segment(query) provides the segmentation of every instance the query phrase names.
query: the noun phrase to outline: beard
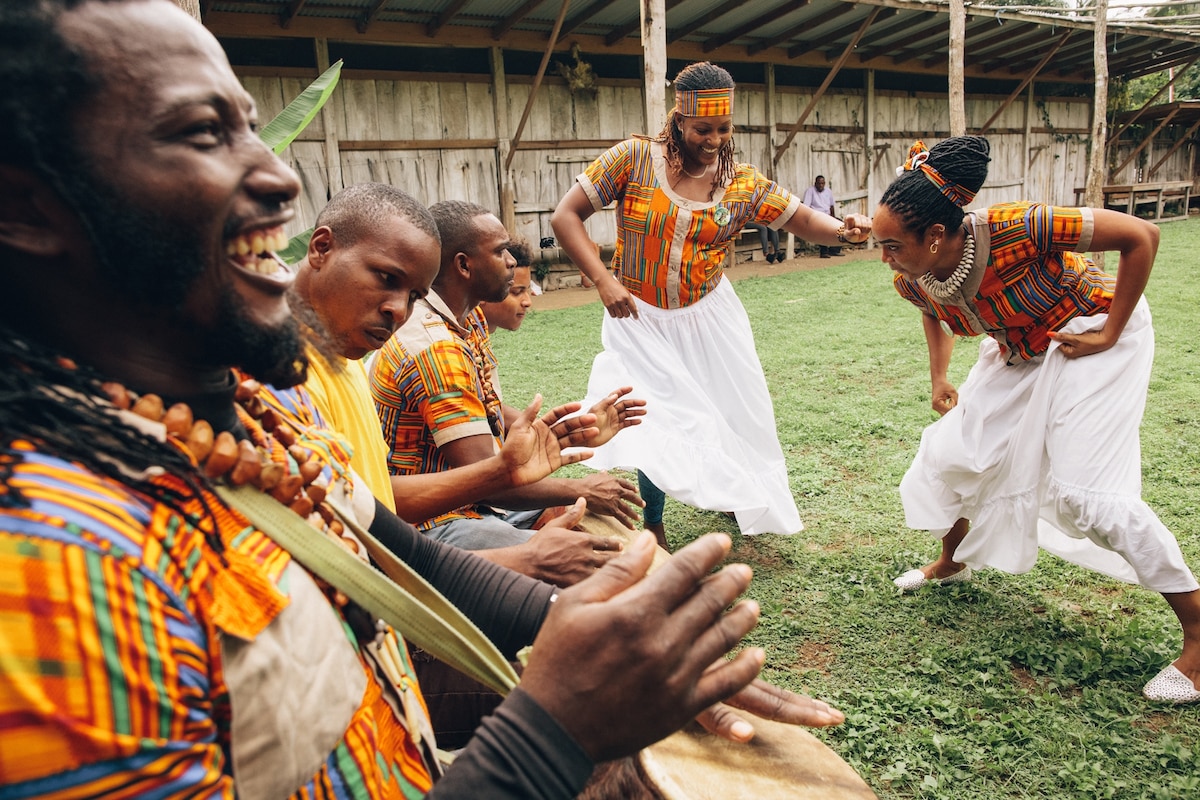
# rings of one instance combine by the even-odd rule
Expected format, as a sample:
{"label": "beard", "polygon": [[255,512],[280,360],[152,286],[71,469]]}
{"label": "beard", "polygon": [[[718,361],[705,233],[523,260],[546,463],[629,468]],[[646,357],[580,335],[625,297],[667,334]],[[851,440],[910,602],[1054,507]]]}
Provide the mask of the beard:
{"label": "beard", "polygon": [[284,389],[304,383],[307,376],[308,360],[305,353],[306,337],[296,319],[289,318],[279,325],[272,327],[255,323],[245,309],[245,300],[228,286],[223,289],[214,330],[207,335],[201,356],[208,364],[235,365],[259,381]]}
{"label": "beard", "polygon": [[[148,313],[178,312],[208,267],[199,231],[145,210],[135,208],[93,176],[82,158],[80,167],[63,177],[64,192],[71,200],[88,233],[101,269],[137,305],[146,308]],[[217,366],[237,366],[260,381],[286,389],[304,382],[307,375],[306,341],[299,325],[292,318],[273,328],[255,322],[246,307],[246,302],[228,283],[221,288],[214,323],[193,331],[190,340],[204,342],[199,354],[201,363]],[[226,239],[239,229],[239,220],[228,220],[224,230]],[[177,316],[177,323],[185,328],[197,327]]]}

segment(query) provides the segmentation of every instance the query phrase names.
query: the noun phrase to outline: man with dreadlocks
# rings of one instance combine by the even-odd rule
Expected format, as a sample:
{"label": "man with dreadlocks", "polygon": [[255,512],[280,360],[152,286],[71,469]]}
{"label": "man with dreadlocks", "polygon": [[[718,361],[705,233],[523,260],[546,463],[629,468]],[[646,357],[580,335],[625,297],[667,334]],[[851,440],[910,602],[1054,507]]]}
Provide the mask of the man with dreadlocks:
{"label": "man with dreadlocks", "polygon": [[[730,549],[728,537],[708,536],[647,578],[653,538],[645,535],[593,577],[564,592],[421,538],[372,500],[359,517],[481,624],[509,655],[540,631],[522,680],[437,783],[423,707],[393,632],[306,569],[217,494],[218,482],[272,495],[283,518],[346,544],[341,517],[326,516],[333,492],[346,490],[347,461],[336,434],[259,402],[253,381],[241,381],[232,366],[285,387],[303,380],[306,359],[285,297],[294,278],[274,256],[299,182],[256,136],[254,108],[213,36],[168,0],[6,0],[0,7],[0,257],[9,300],[0,335],[0,680],[0,793],[7,797],[410,797],[573,798],[596,762],[626,754],[666,734],[720,698],[760,693],[761,649],[747,649],[729,662],[721,658],[756,622],[754,603],[733,603],[750,581],[746,566],[710,571]],[[791,718],[835,723],[828,709],[784,700]]]}
{"label": "man with dreadlocks", "polygon": [[[723,270],[731,241],[747,223],[758,222],[824,245],[867,240],[871,220],[851,214],[843,222],[805,207],[796,196],[761,174],[754,165],[734,163],[732,108],[735,84],[727,71],[706,61],[686,66],[675,79],[675,104],[657,138],[635,137],[617,144],[590,165],[559,203],[551,221],[563,249],[595,283],[609,314],[601,329],[604,351],[595,358],[588,393],[597,397],[602,385],[635,385],[644,393],[650,410],[643,425],[596,451],[592,465],[599,469],[626,466],[638,467],[646,526],[666,546],[662,521],[663,493],[703,508],[735,513],[742,533],[793,533],[802,529],[776,432],[772,405],[747,316]],[[611,272],[607,270],[588,240],[583,222],[596,211],[618,201],[618,234]]]}
{"label": "man with dreadlocks", "polygon": [[[939,558],[894,580],[902,592],[971,579],[973,567],[991,566],[1015,574],[1033,569],[1039,547],[1088,568],[1160,592],[1177,615],[1184,633],[1183,654],[1143,688],[1147,698],[1178,703],[1200,702],[1200,591],[1174,537],[1141,498],[1139,429],[1153,359],[1154,335],[1144,291],[1158,246],[1159,230],[1149,222],[1111,210],[1008,203],[964,213],[987,177],[990,147],[985,137],[951,137],[928,150],[918,141],[881,200],[874,222],[883,262],[893,269],[896,291],[920,310],[929,353],[933,408],[942,418],[925,430],[915,459],[899,487],[908,525],[941,538]],[[956,336],[983,335],[978,360],[958,390],[945,377]],[[1103,273],[1082,252],[1119,251],[1118,277]]]}

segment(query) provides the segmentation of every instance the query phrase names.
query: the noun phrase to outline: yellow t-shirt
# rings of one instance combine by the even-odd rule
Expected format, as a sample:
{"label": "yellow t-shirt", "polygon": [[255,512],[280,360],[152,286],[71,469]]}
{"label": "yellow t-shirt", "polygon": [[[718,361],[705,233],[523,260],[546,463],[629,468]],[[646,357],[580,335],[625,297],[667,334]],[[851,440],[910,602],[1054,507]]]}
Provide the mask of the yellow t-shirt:
{"label": "yellow t-shirt", "polygon": [[363,362],[340,358],[340,372],[310,346],[308,353],[310,363],[306,388],[327,426],[343,435],[354,450],[349,465],[365,482],[374,496],[390,510],[395,511],[395,501],[387,466],[388,448],[382,436],[380,424],[370,392],[368,380]]}

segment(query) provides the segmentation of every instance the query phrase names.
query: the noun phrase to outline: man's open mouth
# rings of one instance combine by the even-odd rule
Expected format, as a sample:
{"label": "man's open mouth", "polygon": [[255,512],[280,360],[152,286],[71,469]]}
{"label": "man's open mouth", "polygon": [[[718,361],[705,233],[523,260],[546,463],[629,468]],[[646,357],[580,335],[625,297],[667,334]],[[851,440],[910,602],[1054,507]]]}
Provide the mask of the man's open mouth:
{"label": "man's open mouth", "polygon": [[248,271],[265,275],[272,275],[282,268],[287,269],[286,265],[275,252],[287,246],[288,240],[281,225],[243,232],[226,242],[226,254],[236,265]]}

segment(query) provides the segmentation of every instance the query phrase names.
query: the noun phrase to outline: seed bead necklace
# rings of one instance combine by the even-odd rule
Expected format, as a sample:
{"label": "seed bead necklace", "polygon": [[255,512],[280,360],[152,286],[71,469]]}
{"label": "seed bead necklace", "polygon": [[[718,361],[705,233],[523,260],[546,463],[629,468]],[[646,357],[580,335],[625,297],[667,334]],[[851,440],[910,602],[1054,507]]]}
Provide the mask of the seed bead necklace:
{"label": "seed bead necklace", "polygon": [[948,300],[957,293],[974,265],[975,243],[974,237],[968,231],[965,241],[962,256],[954,272],[944,280],[940,281],[933,276],[932,272],[927,272],[919,278],[919,283],[927,294],[935,299],[942,301]]}

